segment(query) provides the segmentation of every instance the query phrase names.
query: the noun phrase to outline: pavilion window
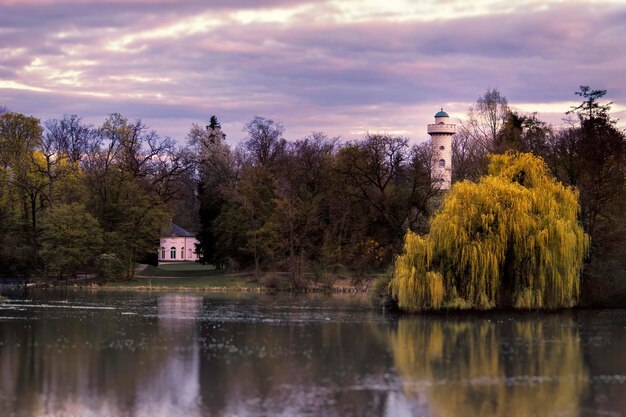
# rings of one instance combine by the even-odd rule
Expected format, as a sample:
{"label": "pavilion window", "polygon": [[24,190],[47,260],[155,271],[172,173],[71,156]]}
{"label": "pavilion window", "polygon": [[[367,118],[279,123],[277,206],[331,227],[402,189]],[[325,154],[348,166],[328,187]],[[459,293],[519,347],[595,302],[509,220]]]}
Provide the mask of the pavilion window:
{"label": "pavilion window", "polygon": [[175,247],[171,247],[170,251],[170,255],[171,259],[176,259],[176,249]]}

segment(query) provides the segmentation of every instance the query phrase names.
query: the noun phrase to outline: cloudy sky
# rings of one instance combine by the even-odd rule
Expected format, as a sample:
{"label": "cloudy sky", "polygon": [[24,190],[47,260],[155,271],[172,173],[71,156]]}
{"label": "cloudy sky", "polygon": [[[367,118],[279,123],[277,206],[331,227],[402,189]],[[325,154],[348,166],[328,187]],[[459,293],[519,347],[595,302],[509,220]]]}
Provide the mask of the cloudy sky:
{"label": "cloudy sky", "polygon": [[455,118],[463,118],[469,105],[489,88],[498,88],[518,111],[538,111],[541,119],[559,124],[564,112],[579,99],[573,94],[581,84],[608,91],[608,98],[615,102],[613,115],[626,120],[626,2],[622,1],[442,0],[431,2],[416,0],[97,0],[0,0],[0,106],[46,119],[74,113],[97,125],[111,112],[119,112],[131,119],[140,118],[160,133],[182,141],[193,122],[206,123],[213,113],[219,118],[232,144],[243,138],[242,125],[257,115],[284,123],[287,139],[297,139],[315,130],[350,140],[368,131],[398,133],[417,143],[426,139],[425,126],[441,106]]}

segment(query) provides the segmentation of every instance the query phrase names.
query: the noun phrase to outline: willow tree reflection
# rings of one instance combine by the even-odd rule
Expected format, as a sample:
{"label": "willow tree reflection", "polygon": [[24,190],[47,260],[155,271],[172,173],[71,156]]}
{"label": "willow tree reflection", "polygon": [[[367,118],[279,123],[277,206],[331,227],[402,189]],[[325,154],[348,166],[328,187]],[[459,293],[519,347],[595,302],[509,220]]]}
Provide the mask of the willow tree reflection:
{"label": "willow tree reflection", "polygon": [[396,329],[391,331],[390,340],[395,365],[402,379],[406,396],[424,397],[433,416],[439,417],[450,416],[527,416],[578,415],[579,399],[586,387],[588,378],[584,364],[578,331],[570,316],[555,315],[536,318],[513,316],[496,321],[486,319],[405,317],[400,319]]}

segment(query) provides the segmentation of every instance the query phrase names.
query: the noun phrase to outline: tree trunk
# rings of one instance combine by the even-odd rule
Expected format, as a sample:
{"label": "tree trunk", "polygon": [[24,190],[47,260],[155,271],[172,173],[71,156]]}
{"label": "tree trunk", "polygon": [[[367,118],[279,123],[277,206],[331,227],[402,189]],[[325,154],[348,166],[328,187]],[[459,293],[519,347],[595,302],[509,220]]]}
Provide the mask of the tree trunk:
{"label": "tree trunk", "polygon": [[254,250],[255,270],[255,278],[258,279],[259,277],[260,269],[259,265],[258,246],[258,231],[255,230],[254,237]]}

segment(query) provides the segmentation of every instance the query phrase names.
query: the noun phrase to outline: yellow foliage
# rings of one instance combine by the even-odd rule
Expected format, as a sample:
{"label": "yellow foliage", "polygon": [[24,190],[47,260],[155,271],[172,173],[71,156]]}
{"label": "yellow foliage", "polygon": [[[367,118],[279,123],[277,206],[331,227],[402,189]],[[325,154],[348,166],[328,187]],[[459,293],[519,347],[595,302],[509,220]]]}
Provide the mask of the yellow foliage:
{"label": "yellow foliage", "polygon": [[466,181],[455,184],[445,198],[441,209],[431,220],[430,234],[422,237],[408,231],[405,238],[404,253],[396,259],[394,278],[390,285],[393,297],[397,300],[400,308],[409,311],[438,308],[467,308],[488,309],[504,305],[520,308],[544,308],[553,309],[574,306],[578,300],[580,288],[580,275],[589,240],[577,219],[579,209],[577,192],[557,182],[541,159],[530,154],[510,153],[492,156],[488,174],[477,183]]}

